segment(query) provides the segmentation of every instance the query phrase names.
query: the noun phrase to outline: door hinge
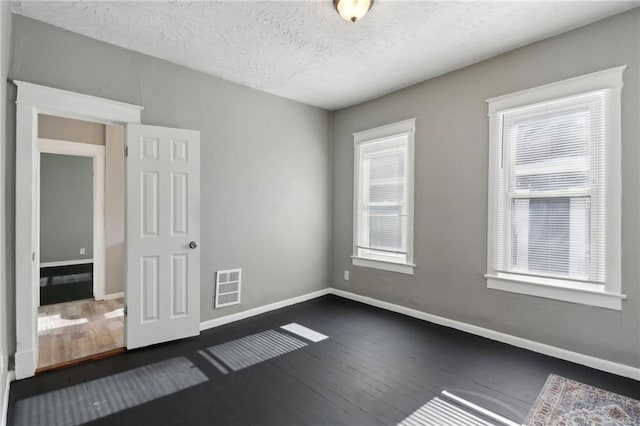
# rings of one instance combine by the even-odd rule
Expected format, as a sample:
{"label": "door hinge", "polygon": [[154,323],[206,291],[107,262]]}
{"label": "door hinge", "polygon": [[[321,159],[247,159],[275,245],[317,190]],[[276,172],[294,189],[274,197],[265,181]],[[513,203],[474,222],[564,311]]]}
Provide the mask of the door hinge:
{"label": "door hinge", "polygon": [[34,252],[32,252],[32,261],[35,261],[36,259],[36,253]]}
{"label": "door hinge", "polygon": [[128,157],[128,146],[125,146],[125,156]]}
{"label": "door hinge", "polygon": [[128,308],[126,304],[123,307],[123,312],[124,316],[127,316],[128,312]]}

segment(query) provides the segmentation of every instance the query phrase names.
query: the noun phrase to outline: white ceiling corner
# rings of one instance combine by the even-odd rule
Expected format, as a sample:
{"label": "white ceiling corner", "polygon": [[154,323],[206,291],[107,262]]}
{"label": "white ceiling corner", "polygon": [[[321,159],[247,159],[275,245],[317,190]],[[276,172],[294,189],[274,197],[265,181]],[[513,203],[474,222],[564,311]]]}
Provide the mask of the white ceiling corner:
{"label": "white ceiling corner", "polygon": [[112,2],[108,1],[52,2],[14,2],[13,12],[102,41],[163,59],[260,90],[330,110],[356,104],[515,48],[592,22],[640,5],[637,1],[411,1],[377,0],[368,15],[355,25],[345,21],[333,10],[332,0],[314,1],[263,1],[159,2]]}

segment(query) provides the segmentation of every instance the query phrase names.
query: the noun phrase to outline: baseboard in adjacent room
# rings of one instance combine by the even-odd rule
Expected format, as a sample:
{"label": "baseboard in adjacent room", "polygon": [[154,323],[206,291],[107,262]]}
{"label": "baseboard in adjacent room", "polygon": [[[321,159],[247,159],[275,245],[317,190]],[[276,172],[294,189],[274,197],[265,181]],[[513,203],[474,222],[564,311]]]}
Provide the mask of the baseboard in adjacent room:
{"label": "baseboard in adjacent room", "polygon": [[320,290],[274,303],[273,303],[222,317],[211,319],[200,323],[200,330],[202,331],[240,320],[278,309],[320,297],[329,294],[330,288]]}
{"label": "baseboard in adjacent room", "polygon": [[113,299],[122,298],[124,297],[124,292],[116,292],[118,293],[105,294],[102,298],[102,300],[109,300]]}
{"label": "baseboard in adjacent room", "polygon": [[452,328],[475,335],[560,359],[629,378],[640,380],[640,368],[614,362],[575,352],[492,330],[427,313],[410,308],[330,287],[329,293],[348,299],[356,301],[440,325]]}
{"label": "baseboard in adjacent room", "polygon": [[73,260],[60,261],[50,262],[46,262],[40,263],[40,267],[43,268],[54,267],[67,266],[71,266],[85,264],[89,264],[94,262],[93,259],[77,259]]}

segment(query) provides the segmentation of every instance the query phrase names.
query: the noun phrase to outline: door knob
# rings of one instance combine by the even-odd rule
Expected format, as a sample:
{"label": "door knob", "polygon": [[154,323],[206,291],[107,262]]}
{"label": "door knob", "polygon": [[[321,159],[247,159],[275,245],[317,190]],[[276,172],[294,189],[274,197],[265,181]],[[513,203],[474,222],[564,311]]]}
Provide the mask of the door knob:
{"label": "door knob", "polygon": [[198,245],[195,241],[191,241],[189,244],[189,248],[194,249],[198,247]]}

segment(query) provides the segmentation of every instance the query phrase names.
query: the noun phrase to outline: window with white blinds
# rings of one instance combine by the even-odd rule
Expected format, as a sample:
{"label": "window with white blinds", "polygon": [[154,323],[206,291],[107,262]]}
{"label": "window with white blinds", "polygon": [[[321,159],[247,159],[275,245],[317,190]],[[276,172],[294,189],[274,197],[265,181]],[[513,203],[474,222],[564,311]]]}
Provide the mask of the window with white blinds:
{"label": "window with white blinds", "polygon": [[560,100],[552,101],[501,113],[502,129],[502,164],[499,170],[499,190],[496,270],[513,273],[554,277],[604,284],[605,272],[604,256],[606,240],[605,231],[605,134],[606,92],[601,90]]}
{"label": "window with white blinds", "polygon": [[618,309],[623,298],[620,292],[620,95],[623,67],[612,69],[489,100],[491,128],[491,157],[489,210],[488,285],[492,288]]}
{"label": "window with white blinds", "polygon": [[413,197],[413,119],[355,134],[355,170],[354,253],[353,257],[355,265],[373,267],[412,274],[412,253]]}

